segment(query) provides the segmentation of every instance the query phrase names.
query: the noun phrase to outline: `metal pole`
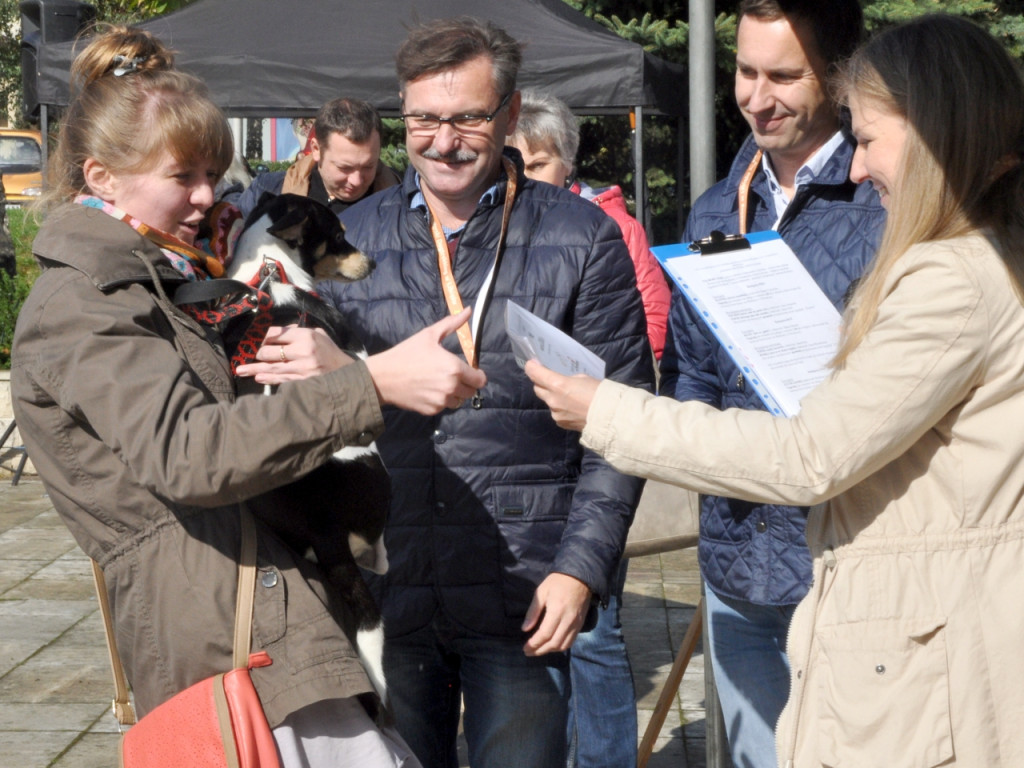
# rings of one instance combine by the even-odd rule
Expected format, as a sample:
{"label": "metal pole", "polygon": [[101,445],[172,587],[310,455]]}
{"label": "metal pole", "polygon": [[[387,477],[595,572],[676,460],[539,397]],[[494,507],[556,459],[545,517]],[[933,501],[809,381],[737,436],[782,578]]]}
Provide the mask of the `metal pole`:
{"label": "metal pole", "polygon": [[686,120],[685,116],[679,116],[677,120],[676,136],[677,140],[676,175],[677,202],[676,209],[676,239],[681,239],[684,231],[689,208],[684,202],[685,198],[682,193],[684,180],[687,174],[687,145],[683,138],[685,134]]}
{"label": "metal pole", "polygon": [[40,104],[40,122],[41,144],[41,168],[44,189],[46,184],[48,155],[48,109],[46,104]]}
{"label": "metal pole", "polygon": [[690,204],[715,182],[715,148],[714,93],[715,79],[714,62],[715,40],[713,0],[689,0],[689,73],[690,157]]}
{"label": "metal pole", "polygon": [[715,683],[713,666],[710,653],[709,622],[707,615],[707,605],[703,597],[706,588],[702,581],[702,598],[700,607],[703,612],[702,635],[702,646],[704,650],[705,710],[705,730],[706,768],[733,768],[729,750],[726,730]]}
{"label": "metal pole", "polygon": [[[713,0],[689,0],[689,40],[690,196],[691,204],[715,182],[715,149],[714,92],[715,76],[714,63],[715,41]],[[708,620],[704,616],[706,750],[707,768],[726,768],[731,767],[724,721],[720,708],[709,651],[710,646],[707,636]]]}
{"label": "metal pole", "polygon": [[245,143],[245,138],[244,119],[236,117],[227,118],[232,135],[235,153],[240,156],[244,157]]}
{"label": "metal pole", "polygon": [[642,106],[636,105],[633,110],[634,121],[633,132],[634,174],[635,198],[635,217],[644,229],[649,239],[651,235],[645,216],[645,181],[642,140],[643,132],[642,128],[643,110]]}

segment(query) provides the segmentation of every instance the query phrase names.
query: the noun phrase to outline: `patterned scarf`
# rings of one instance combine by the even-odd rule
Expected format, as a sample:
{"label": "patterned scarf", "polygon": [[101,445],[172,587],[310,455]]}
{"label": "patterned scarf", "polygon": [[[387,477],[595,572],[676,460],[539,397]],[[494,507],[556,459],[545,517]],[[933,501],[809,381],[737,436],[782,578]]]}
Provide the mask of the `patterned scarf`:
{"label": "patterned scarf", "polygon": [[[130,226],[141,235],[158,245],[173,267],[192,283],[222,277],[231,259],[244,223],[241,212],[233,205],[223,202],[215,204],[208,212],[200,228],[200,235],[193,247],[172,236],[148,225],[110,204],[94,196],[81,195],[73,202],[100,210]],[[252,361],[272,322],[271,312],[272,300],[267,292],[255,290],[247,294],[202,305],[190,303],[182,304],[180,308],[198,322],[208,326],[217,326],[232,318],[248,314],[252,319],[230,363],[233,375],[238,365]]]}
{"label": "patterned scarf", "polygon": [[211,233],[197,242],[197,246],[192,246],[166,233],[154,228],[107,202],[93,196],[81,195],[73,201],[84,206],[100,210],[130,226],[140,234],[159,246],[174,268],[189,280],[194,281],[222,277],[233,253],[233,249],[241,232],[243,223],[241,212],[229,203],[218,203],[209,210],[200,231]]}

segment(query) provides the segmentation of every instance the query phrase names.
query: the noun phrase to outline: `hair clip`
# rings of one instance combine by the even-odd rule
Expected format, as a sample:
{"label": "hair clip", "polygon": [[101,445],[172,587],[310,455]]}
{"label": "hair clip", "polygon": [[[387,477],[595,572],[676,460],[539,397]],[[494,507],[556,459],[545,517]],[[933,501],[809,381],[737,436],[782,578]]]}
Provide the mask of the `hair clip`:
{"label": "hair clip", "polygon": [[146,61],[148,57],[144,56],[140,56],[129,59],[125,55],[120,54],[113,56],[113,64],[118,65],[113,71],[114,76],[119,77],[129,73],[133,73],[137,71],[139,65]]}

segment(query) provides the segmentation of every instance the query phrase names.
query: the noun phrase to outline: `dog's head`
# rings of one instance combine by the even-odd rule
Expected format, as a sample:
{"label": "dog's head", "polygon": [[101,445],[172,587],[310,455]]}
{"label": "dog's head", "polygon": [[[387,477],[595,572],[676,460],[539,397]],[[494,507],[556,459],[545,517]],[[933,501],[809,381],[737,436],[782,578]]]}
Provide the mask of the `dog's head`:
{"label": "dog's head", "polygon": [[299,266],[307,273],[318,279],[334,279],[347,282],[363,279],[373,271],[375,263],[346,240],[344,228],[335,213],[322,204],[304,196],[288,193],[277,195],[265,193],[246,221],[247,228],[265,216],[270,220],[266,231],[283,242],[295,255]]}

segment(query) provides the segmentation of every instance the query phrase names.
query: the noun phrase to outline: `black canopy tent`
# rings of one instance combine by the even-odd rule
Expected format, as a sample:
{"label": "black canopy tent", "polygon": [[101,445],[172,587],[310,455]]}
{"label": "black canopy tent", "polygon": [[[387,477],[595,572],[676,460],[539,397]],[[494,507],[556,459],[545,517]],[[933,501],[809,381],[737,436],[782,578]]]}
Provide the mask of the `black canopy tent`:
{"label": "black canopy tent", "polygon": [[[645,52],[641,46],[620,38],[560,0],[293,0],[202,0],[181,10],[140,24],[178,51],[177,64],[205,80],[215,101],[231,116],[294,116],[314,114],[321,104],[340,95],[366,99],[387,115],[399,112],[398,85],[394,70],[394,52],[411,24],[436,18],[469,15],[493,21],[526,45],[519,86],[543,87],[566,101],[576,114],[636,114],[634,157],[637,169],[644,168],[640,138],[644,110],[679,116],[685,111],[685,70]],[[73,42],[41,45],[38,58],[38,94],[42,109],[67,105],[69,68],[75,51]],[[638,218],[643,221],[642,172],[636,174]]]}

